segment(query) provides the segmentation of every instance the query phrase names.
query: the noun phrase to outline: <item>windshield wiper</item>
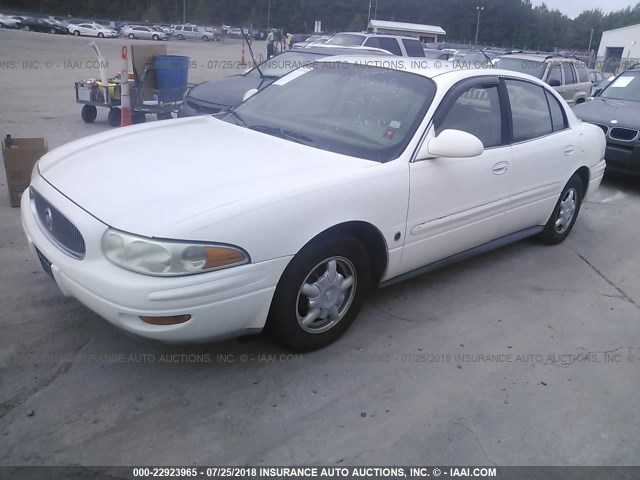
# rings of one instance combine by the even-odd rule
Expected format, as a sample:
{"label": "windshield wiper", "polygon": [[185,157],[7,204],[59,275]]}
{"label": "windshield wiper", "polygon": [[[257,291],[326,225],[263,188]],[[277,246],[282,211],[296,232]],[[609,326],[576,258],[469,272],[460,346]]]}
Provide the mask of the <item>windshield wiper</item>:
{"label": "windshield wiper", "polygon": [[236,119],[239,123],[240,124],[245,127],[248,127],[248,125],[244,119],[234,110],[230,110],[226,113],[229,115],[230,115]]}
{"label": "windshield wiper", "polygon": [[252,125],[247,128],[261,132],[272,135],[277,136],[281,138],[293,141],[297,143],[308,145],[313,145],[315,142],[309,137],[299,133],[283,129],[278,127],[274,127],[263,125]]}

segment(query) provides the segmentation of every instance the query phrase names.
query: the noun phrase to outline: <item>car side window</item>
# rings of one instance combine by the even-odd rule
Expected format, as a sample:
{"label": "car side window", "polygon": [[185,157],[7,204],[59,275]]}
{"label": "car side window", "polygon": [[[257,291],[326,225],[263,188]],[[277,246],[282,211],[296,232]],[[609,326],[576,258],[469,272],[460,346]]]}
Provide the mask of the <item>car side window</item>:
{"label": "car side window", "polygon": [[487,85],[476,85],[461,93],[446,113],[443,119],[436,124],[436,135],[447,129],[454,129],[464,131],[473,135],[480,139],[485,148],[500,146],[502,142],[502,118],[497,84],[489,84]]}
{"label": "car side window", "polygon": [[192,27],[185,27],[184,26],[183,31],[190,32],[192,31]]}
{"label": "car side window", "polygon": [[576,77],[575,76],[575,72],[571,63],[566,62],[562,64],[562,67],[564,75],[564,83],[565,85],[569,85],[577,83]]}
{"label": "car side window", "polygon": [[553,130],[550,112],[544,89],[537,85],[524,81],[510,79],[505,80],[511,108],[513,132],[513,142],[520,142],[529,140],[552,133]]}
{"label": "car side window", "polygon": [[425,57],[424,50],[421,44],[418,40],[403,39],[402,42],[404,46],[407,53],[408,57]]}
{"label": "car side window", "polygon": [[575,63],[574,66],[577,74],[578,82],[581,83],[585,83],[590,82],[588,69],[587,68],[585,64],[581,63]]}
{"label": "car side window", "polygon": [[372,36],[374,37],[370,37],[366,40],[364,45],[373,48],[378,48],[383,49],[388,51],[394,55],[403,56],[399,44],[395,38]]}
{"label": "car side window", "polygon": [[552,127],[554,132],[566,129],[568,126],[564,111],[559,102],[549,91],[545,91],[550,112],[552,121]]}
{"label": "car side window", "polygon": [[559,65],[555,64],[553,64],[550,69],[549,72],[547,79],[547,83],[551,84],[551,80],[557,80],[558,84],[562,86],[562,82],[561,71]]}

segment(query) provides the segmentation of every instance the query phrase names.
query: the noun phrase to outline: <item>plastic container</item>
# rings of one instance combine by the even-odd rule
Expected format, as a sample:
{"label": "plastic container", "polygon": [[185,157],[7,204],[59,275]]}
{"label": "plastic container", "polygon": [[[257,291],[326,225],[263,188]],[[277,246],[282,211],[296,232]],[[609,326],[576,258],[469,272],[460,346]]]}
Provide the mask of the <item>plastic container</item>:
{"label": "plastic container", "polygon": [[176,55],[156,55],[154,59],[156,78],[156,86],[158,90],[159,101],[163,103],[181,101],[188,86],[188,79],[189,57]]}

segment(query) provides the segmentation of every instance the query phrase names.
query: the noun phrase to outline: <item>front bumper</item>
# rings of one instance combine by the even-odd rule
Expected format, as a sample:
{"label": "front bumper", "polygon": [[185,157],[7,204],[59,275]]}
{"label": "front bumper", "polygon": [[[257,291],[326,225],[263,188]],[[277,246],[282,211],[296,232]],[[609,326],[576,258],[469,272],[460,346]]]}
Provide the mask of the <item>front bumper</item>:
{"label": "front bumper", "polygon": [[626,144],[612,143],[608,138],[605,156],[607,163],[607,168],[613,171],[635,175],[640,175],[640,146],[637,142]]}
{"label": "front bumper", "polygon": [[[28,194],[23,195],[21,209],[22,223],[31,249],[37,258],[36,248],[51,264],[51,273],[63,294],[74,298],[114,325],[134,335],[170,343],[190,343],[210,341],[259,331],[264,327],[276,285],[291,257],[287,257],[196,275],[180,277],[156,277],[138,274],[115,266],[104,257],[101,250],[101,238],[108,227],[73,203],[48,184],[43,178],[37,176],[31,185],[81,231],[86,242],[86,254],[83,260],[74,259],[62,251],[46,237],[32,210],[32,200]],[[139,316],[169,316],[191,314],[191,319],[183,324],[162,326],[145,323]]]}

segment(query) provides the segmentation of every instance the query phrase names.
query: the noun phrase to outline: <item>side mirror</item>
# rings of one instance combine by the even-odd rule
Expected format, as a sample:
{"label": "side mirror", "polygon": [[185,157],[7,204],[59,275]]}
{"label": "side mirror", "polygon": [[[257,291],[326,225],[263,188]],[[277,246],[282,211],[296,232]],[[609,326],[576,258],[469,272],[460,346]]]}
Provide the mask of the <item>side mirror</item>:
{"label": "side mirror", "polygon": [[556,79],[550,79],[547,83],[552,87],[557,87],[561,86],[561,84],[560,80]]}
{"label": "side mirror", "polygon": [[431,158],[469,158],[478,156],[482,154],[484,150],[483,143],[475,136],[469,133],[463,131],[451,129],[443,130],[437,137],[432,138],[427,142],[423,143],[418,153],[417,159],[420,160]]}
{"label": "side mirror", "polygon": [[254,95],[258,92],[258,89],[254,88],[249,90],[244,94],[244,95],[242,100],[245,101]]}

